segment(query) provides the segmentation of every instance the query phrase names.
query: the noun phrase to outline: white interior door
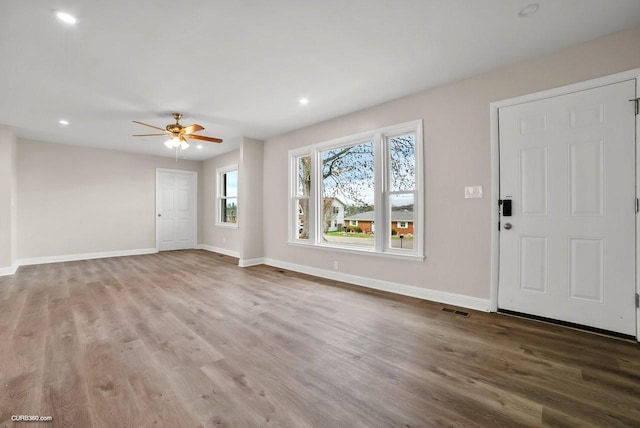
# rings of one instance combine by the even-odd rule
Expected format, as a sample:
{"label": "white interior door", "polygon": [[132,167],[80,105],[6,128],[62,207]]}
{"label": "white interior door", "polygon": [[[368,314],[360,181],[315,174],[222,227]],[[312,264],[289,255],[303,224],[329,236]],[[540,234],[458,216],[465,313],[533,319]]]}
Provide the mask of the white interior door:
{"label": "white interior door", "polygon": [[512,217],[501,214],[498,302],[499,308],[555,319],[636,336],[635,285],[635,197],[635,108],[629,100],[635,98],[636,80],[629,80],[624,82],[499,109],[500,167],[500,199],[512,199]]}
{"label": "white interior door", "polygon": [[159,251],[197,248],[197,173],[186,171],[164,170],[158,169],[156,179],[156,223],[157,245]]}

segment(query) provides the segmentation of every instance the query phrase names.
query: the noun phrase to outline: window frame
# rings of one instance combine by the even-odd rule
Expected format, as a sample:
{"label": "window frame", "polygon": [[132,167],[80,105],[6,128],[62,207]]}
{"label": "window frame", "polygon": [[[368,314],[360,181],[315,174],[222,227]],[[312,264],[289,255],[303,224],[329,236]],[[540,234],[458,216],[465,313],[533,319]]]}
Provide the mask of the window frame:
{"label": "window frame", "polygon": [[[217,190],[216,199],[216,226],[219,227],[238,229],[240,221],[239,204],[239,182],[240,180],[238,164],[234,164],[216,169]],[[233,197],[224,196],[224,175],[234,171],[237,173],[238,178],[237,195]],[[236,203],[236,221],[235,223],[223,221],[222,217],[223,207],[223,203],[226,208],[227,199],[234,199]]]}
{"label": "window frame", "polygon": [[[424,260],[424,238],[425,234],[424,209],[424,167],[422,118],[408,122],[314,144],[289,151],[288,244],[330,250],[420,261]],[[322,235],[322,205],[318,200],[322,195],[322,180],[320,176],[322,169],[322,152],[334,149],[361,144],[368,142],[374,142],[374,202],[375,212],[373,222],[382,226],[375,231],[373,248],[358,248],[352,246],[323,242]],[[415,185],[413,190],[390,191],[390,139],[407,134],[415,134],[414,154],[415,158]],[[414,199],[413,223],[414,227],[413,246],[410,250],[406,249],[392,248],[391,233],[392,225],[390,196],[403,194],[412,194]],[[299,197],[296,192],[297,158],[310,155],[311,187],[309,197],[309,214],[307,218],[309,234],[309,239],[298,239],[295,229],[297,224],[297,206],[293,204]]]}

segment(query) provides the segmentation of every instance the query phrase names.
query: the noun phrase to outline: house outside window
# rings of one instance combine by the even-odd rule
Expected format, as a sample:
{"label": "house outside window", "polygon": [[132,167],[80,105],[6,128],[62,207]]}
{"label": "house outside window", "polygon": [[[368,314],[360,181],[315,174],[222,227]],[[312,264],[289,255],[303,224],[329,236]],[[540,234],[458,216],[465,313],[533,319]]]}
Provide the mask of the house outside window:
{"label": "house outside window", "polygon": [[397,224],[398,229],[406,229],[408,226],[406,221],[398,221]]}
{"label": "house outside window", "polygon": [[217,216],[216,223],[218,226],[238,228],[238,165],[231,165],[217,170],[217,178],[218,182],[217,191]]}

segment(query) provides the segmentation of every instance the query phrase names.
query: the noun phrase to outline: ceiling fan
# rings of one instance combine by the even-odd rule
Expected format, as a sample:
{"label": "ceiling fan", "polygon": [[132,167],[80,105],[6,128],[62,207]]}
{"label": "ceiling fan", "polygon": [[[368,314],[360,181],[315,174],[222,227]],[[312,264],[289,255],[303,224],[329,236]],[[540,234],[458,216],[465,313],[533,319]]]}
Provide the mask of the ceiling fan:
{"label": "ceiling fan", "polygon": [[193,134],[204,129],[201,125],[195,124],[186,127],[181,125],[179,121],[182,117],[182,113],[172,113],[173,116],[177,123],[167,125],[165,129],[138,121],[132,121],[132,122],[153,128],[164,132],[161,133],[151,134],[134,134],[135,137],[156,136],[169,136],[169,140],[164,143],[168,148],[176,148],[180,147],[183,150],[189,148],[189,143],[187,139],[193,139],[216,143],[222,143],[222,139]]}

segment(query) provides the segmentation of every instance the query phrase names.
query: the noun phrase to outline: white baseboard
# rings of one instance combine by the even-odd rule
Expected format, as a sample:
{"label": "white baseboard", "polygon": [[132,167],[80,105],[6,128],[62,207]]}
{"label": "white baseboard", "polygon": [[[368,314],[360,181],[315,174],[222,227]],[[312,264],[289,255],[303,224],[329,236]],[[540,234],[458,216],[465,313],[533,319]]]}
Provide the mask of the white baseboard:
{"label": "white baseboard", "polygon": [[236,258],[240,258],[240,253],[237,251],[227,249],[218,247],[216,247],[204,244],[198,244],[196,249],[200,249],[212,252],[223,254],[232,257]]}
{"label": "white baseboard", "polygon": [[12,266],[4,267],[0,267],[0,276],[9,276],[15,274],[19,266],[15,261]]}
{"label": "white baseboard", "polygon": [[330,270],[322,269],[266,258],[262,262],[267,265],[311,275],[339,281],[369,288],[446,304],[482,311],[490,312],[490,300],[436,290],[363,277]]}
{"label": "white baseboard", "polygon": [[114,257],[140,255],[149,254],[153,254],[158,252],[156,248],[146,248],[144,249],[123,250],[104,252],[100,252],[77,254],[54,256],[20,259],[16,261],[18,266],[35,265],[42,264],[63,262],[94,259]]}
{"label": "white baseboard", "polygon": [[240,267],[247,267],[265,264],[265,259],[263,258],[256,258],[252,259],[240,259],[238,265]]}

